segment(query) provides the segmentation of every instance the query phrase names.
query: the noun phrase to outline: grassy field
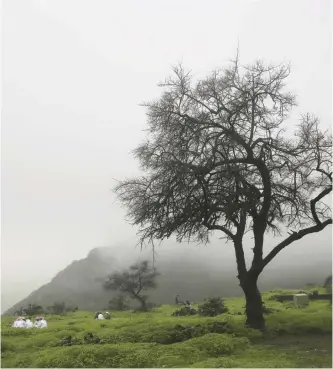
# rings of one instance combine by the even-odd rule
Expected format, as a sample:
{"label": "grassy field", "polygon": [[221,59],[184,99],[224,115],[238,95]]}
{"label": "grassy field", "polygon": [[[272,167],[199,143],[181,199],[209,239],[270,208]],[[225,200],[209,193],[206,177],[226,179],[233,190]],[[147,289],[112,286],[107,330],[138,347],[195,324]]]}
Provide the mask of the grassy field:
{"label": "grassy field", "polygon": [[262,294],[266,307],[273,309],[273,313],[266,315],[267,331],[262,333],[244,328],[244,299],[240,298],[227,299],[226,304],[229,309],[228,313],[215,317],[204,317],[196,316],[174,317],[169,315],[179,307],[170,305],[163,306],[146,313],[130,312],[113,312],[111,320],[95,321],[91,312],[76,312],[61,316],[53,315],[46,316],[49,327],[45,329],[17,329],[6,326],[15,319],[7,316],[2,319],[2,336],[1,345],[2,367],[52,367],[57,368],[104,367],[155,367],[240,368],[251,367],[278,368],[309,367],[332,368],[332,315],[331,304],[327,301],[311,301],[308,307],[297,309],[289,302],[280,303],[268,299],[275,293],[290,293],[290,291],[281,291],[277,290]]}

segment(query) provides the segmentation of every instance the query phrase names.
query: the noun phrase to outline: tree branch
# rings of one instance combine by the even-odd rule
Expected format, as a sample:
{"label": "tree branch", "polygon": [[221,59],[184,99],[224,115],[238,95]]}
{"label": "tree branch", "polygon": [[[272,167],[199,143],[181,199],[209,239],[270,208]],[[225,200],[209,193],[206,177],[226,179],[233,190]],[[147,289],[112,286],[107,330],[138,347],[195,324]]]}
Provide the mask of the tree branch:
{"label": "tree branch", "polygon": [[318,224],[314,226],[303,229],[298,232],[294,232],[287,238],[275,247],[274,248],[263,260],[262,267],[262,269],[283,249],[295,241],[299,240],[305,236],[309,234],[314,233],[321,231],[328,225],[332,224],[332,219],[327,219],[327,220],[321,223],[320,225]]}
{"label": "tree branch", "polygon": [[322,223],[319,218],[316,212],[316,203],[322,199],[324,197],[329,194],[332,190],[332,186],[325,188],[317,197],[316,197],[310,201],[311,207],[311,211],[313,218],[315,221],[317,225],[321,225]]}
{"label": "tree branch", "polygon": [[229,238],[233,240],[235,236],[233,233],[226,228],[221,225],[210,225],[206,222],[202,224],[209,230],[219,230],[225,233]]}

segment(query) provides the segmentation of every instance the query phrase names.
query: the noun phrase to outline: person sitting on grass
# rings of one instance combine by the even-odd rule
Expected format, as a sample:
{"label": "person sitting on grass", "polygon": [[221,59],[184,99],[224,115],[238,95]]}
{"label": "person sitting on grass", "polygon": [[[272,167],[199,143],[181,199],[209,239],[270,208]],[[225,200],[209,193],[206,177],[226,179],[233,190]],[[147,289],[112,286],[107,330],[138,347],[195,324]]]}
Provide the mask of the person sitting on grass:
{"label": "person sitting on grass", "polygon": [[105,314],[105,319],[110,320],[111,318],[110,314],[111,313],[107,312]]}
{"label": "person sitting on grass", "polygon": [[35,320],[35,323],[32,325],[36,328],[39,328],[40,326],[41,317],[37,316]]}
{"label": "person sitting on grass", "polygon": [[39,328],[47,328],[47,323],[45,319],[43,318],[45,317],[41,317],[41,320],[39,322]]}
{"label": "person sitting on grass", "polygon": [[11,326],[11,327],[16,328],[18,327],[18,319],[20,318],[17,318],[13,323]]}
{"label": "person sitting on grass", "polygon": [[25,328],[25,321],[23,317],[18,317],[14,323],[13,323],[12,327],[17,328]]}
{"label": "person sitting on grass", "polygon": [[177,305],[180,304],[184,304],[184,302],[179,299],[179,294],[178,294],[175,299],[175,301]]}
{"label": "person sitting on grass", "polygon": [[33,328],[34,326],[31,320],[32,319],[27,318],[29,319],[26,319],[25,326],[27,328]]}
{"label": "person sitting on grass", "polygon": [[98,312],[97,316],[98,317],[94,319],[103,320],[104,318],[104,317],[102,313],[100,312]]}
{"label": "person sitting on grass", "polygon": [[23,317],[21,317],[20,324],[20,328],[25,328],[26,326],[26,319]]}

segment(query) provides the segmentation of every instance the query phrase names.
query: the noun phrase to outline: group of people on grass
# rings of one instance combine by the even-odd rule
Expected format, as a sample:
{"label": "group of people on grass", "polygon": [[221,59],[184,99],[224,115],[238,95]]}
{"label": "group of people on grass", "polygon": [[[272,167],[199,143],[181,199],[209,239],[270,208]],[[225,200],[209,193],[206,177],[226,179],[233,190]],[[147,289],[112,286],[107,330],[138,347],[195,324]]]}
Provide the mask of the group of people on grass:
{"label": "group of people on grass", "polygon": [[[47,327],[47,323],[44,317],[38,316],[36,318],[34,324],[31,320],[31,319],[20,316],[15,321],[11,326],[15,328],[45,328]],[[94,319],[101,320],[105,319],[110,320],[111,316],[109,312],[105,312],[105,317],[101,311],[96,312]],[[179,295],[177,295],[175,299],[176,304],[181,304],[186,306],[187,307],[191,307],[191,303],[187,300],[184,302],[179,299]]]}
{"label": "group of people on grass", "polygon": [[20,316],[21,317],[18,317],[12,325],[13,328],[47,328],[47,323],[44,317],[37,316],[34,323],[31,320],[31,319]]}
{"label": "group of people on grass", "polygon": [[96,312],[95,317],[95,319],[101,320],[105,319],[110,320],[111,318],[111,316],[109,312],[106,312],[105,314],[105,318],[104,315],[100,312]]}

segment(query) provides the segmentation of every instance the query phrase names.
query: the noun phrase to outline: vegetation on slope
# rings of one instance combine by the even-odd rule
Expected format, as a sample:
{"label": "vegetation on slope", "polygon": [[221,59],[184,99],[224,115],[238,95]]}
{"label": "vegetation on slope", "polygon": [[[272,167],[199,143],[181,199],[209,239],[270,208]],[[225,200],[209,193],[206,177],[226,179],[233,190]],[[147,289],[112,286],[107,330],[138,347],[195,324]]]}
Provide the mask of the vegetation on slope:
{"label": "vegetation on slope", "polygon": [[166,305],[145,313],[128,311],[113,313],[110,321],[98,321],[93,319],[93,314],[86,312],[78,312],[61,315],[48,315],[49,328],[43,330],[14,329],[7,326],[14,319],[6,316],[2,321],[2,367],[184,367],[331,367],[332,316],[331,306],[328,301],[311,301],[309,306],[298,310],[289,302],[282,303],[269,299],[275,294],[292,292],[276,290],[263,294],[265,305],[272,312],[266,316],[267,328],[265,334],[244,327],[245,316],[244,311],[245,302],[243,298],[235,298],[224,300],[228,310],[224,314],[213,317],[198,316],[170,316],[178,307]]}

